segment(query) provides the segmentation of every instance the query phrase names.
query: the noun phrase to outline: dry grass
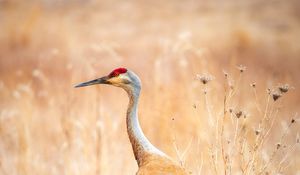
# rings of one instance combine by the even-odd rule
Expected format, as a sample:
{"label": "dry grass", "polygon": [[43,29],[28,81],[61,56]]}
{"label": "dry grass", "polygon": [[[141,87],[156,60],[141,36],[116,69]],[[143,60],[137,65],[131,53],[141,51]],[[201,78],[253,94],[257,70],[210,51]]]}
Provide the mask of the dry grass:
{"label": "dry grass", "polygon": [[[140,105],[140,122],[145,133],[154,144],[185,166],[194,174],[296,174],[300,172],[299,145],[299,115],[300,93],[298,89],[299,85],[300,25],[299,3],[295,1],[228,1],[224,2],[190,1],[115,1],[35,1],[1,0],[0,6],[0,175],[48,175],[62,174],[83,175],[134,174],[137,168],[127,136],[125,125],[125,115],[127,103],[126,93],[119,89],[106,86],[97,86],[78,90],[73,88],[74,84],[104,75],[116,67],[122,66],[134,70],[142,79],[143,87]],[[286,83],[292,86],[287,93],[283,93]],[[246,65],[246,70],[243,66],[236,67],[241,64]]]}

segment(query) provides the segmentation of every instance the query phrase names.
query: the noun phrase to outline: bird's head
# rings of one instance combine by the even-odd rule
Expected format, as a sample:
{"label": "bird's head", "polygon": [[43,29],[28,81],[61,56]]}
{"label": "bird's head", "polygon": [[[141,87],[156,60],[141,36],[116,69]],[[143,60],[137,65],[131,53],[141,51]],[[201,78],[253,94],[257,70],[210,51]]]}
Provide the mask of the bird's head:
{"label": "bird's head", "polygon": [[139,89],[141,85],[140,80],[136,74],[129,70],[125,68],[118,68],[114,70],[106,76],[100,78],[85,82],[79,84],[75,86],[75,88],[93,85],[98,84],[107,84],[122,88],[126,90],[126,91],[130,90]]}

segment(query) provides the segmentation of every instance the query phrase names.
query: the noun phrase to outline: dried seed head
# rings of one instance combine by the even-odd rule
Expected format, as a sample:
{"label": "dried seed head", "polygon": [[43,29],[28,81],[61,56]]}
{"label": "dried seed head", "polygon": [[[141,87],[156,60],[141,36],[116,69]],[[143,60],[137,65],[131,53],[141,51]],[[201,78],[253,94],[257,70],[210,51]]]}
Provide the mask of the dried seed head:
{"label": "dried seed head", "polygon": [[209,81],[213,80],[214,77],[212,75],[206,74],[200,74],[202,75],[197,74],[196,77],[197,75],[197,80],[198,80],[204,84],[204,85],[208,83]]}
{"label": "dried seed head", "polygon": [[281,147],[281,143],[277,143],[276,146],[277,150],[278,149]]}
{"label": "dried seed head", "polygon": [[234,89],[234,80],[232,78],[228,77],[227,80],[228,87],[232,90]]}
{"label": "dried seed head", "polygon": [[250,86],[254,88],[256,87],[256,83],[254,82],[255,83],[251,83]]}
{"label": "dried seed head", "polygon": [[193,108],[197,109],[195,108],[197,108],[196,104],[193,104]]}
{"label": "dried seed head", "polygon": [[230,159],[229,158],[228,154],[226,154],[225,157],[226,160]]}
{"label": "dried seed head", "polygon": [[240,65],[237,67],[240,72],[241,73],[242,73],[246,70],[246,66],[242,65]]}
{"label": "dried seed head", "polygon": [[274,92],[271,94],[274,101],[278,100],[282,95],[282,94],[278,92]]}
{"label": "dried seed head", "polygon": [[291,123],[295,123],[295,119],[292,118],[291,121]]}
{"label": "dried seed head", "polygon": [[223,73],[226,79],[228,77],[228,73],[224,70],[223,69]]}
{"label": "dried seed head", "polygon": [[280,85],[278,88],[278,89],[281,93],[285,93],[288,92],[289,88],[290,90],[290,86],[287,84],[283,84],[285,85]]}
{"label": "dried seed head", "polygon": [[251,115],[247,112],[245,110],[243,113],[243,116],[245,119]]}
{"label": "dried seed head", "polygon": [[243,115],[243,111],[239,110],[240,111],[236,111],[235,114],[237,118],[239,118]]}
{"label": "dried seed head", "polygon": [[267,88],[267,92],[270,96],[271,93],[271,89],[269,88]]}
{"label": "dried seed head", "polygon": [[276,88],[272,90],[268,88],[268,95],[269,93],[272,97],[274,101],[278,100],[279,98],[283,96],[283,95],[289,91],[290,88],[291,90],[291,87],[287,84],[283,84],[285,85],[281,85]]}

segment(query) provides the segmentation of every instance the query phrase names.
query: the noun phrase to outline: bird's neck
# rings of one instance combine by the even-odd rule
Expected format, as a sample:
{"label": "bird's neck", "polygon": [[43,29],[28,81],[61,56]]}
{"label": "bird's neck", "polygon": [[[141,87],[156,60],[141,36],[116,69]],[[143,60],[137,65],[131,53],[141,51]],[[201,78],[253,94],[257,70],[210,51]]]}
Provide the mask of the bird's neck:
{"label": "bird's neck", "polygon": [[127,91],[129,98],[129,103],[127,112],[127,116],[126,120],[127,124],[127,130],[131,144],[132,144],[133,151],[136,159],[139,166],[143,164],[145,157],[147,157],[147,154],[156,154],[160,156],[165,156],[165,154],[152,145],[148,139],[145,136],[140,126],[137,113],[137,109],[139,96],[140,92],[140,88],[136,88],[138,89],[131,89],[127,90]]}

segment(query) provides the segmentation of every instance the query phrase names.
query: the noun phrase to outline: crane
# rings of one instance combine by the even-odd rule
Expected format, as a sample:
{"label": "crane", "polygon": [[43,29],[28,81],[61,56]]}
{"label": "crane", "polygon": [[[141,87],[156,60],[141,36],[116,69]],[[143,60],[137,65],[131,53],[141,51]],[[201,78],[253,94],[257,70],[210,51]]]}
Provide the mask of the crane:
{"label": "crane", "polygon": [[138,76],[133,72],[125,68],[117,68],[110,73],[106,76],[96,79],[78,84],[75,88],[99,84],[106,84],[111,85],[122,88],[127,92],[129,98],[129,102],[126,116],[127,132],[132,146],[133,152],[139,168],[136,174],[139,175],[184,175],[188,174],[183,167],[179,165],[168,156],[157,148],[151,144],[144,134],[140,126],[138,118],[138,102],[141,89],[141,82]]}

